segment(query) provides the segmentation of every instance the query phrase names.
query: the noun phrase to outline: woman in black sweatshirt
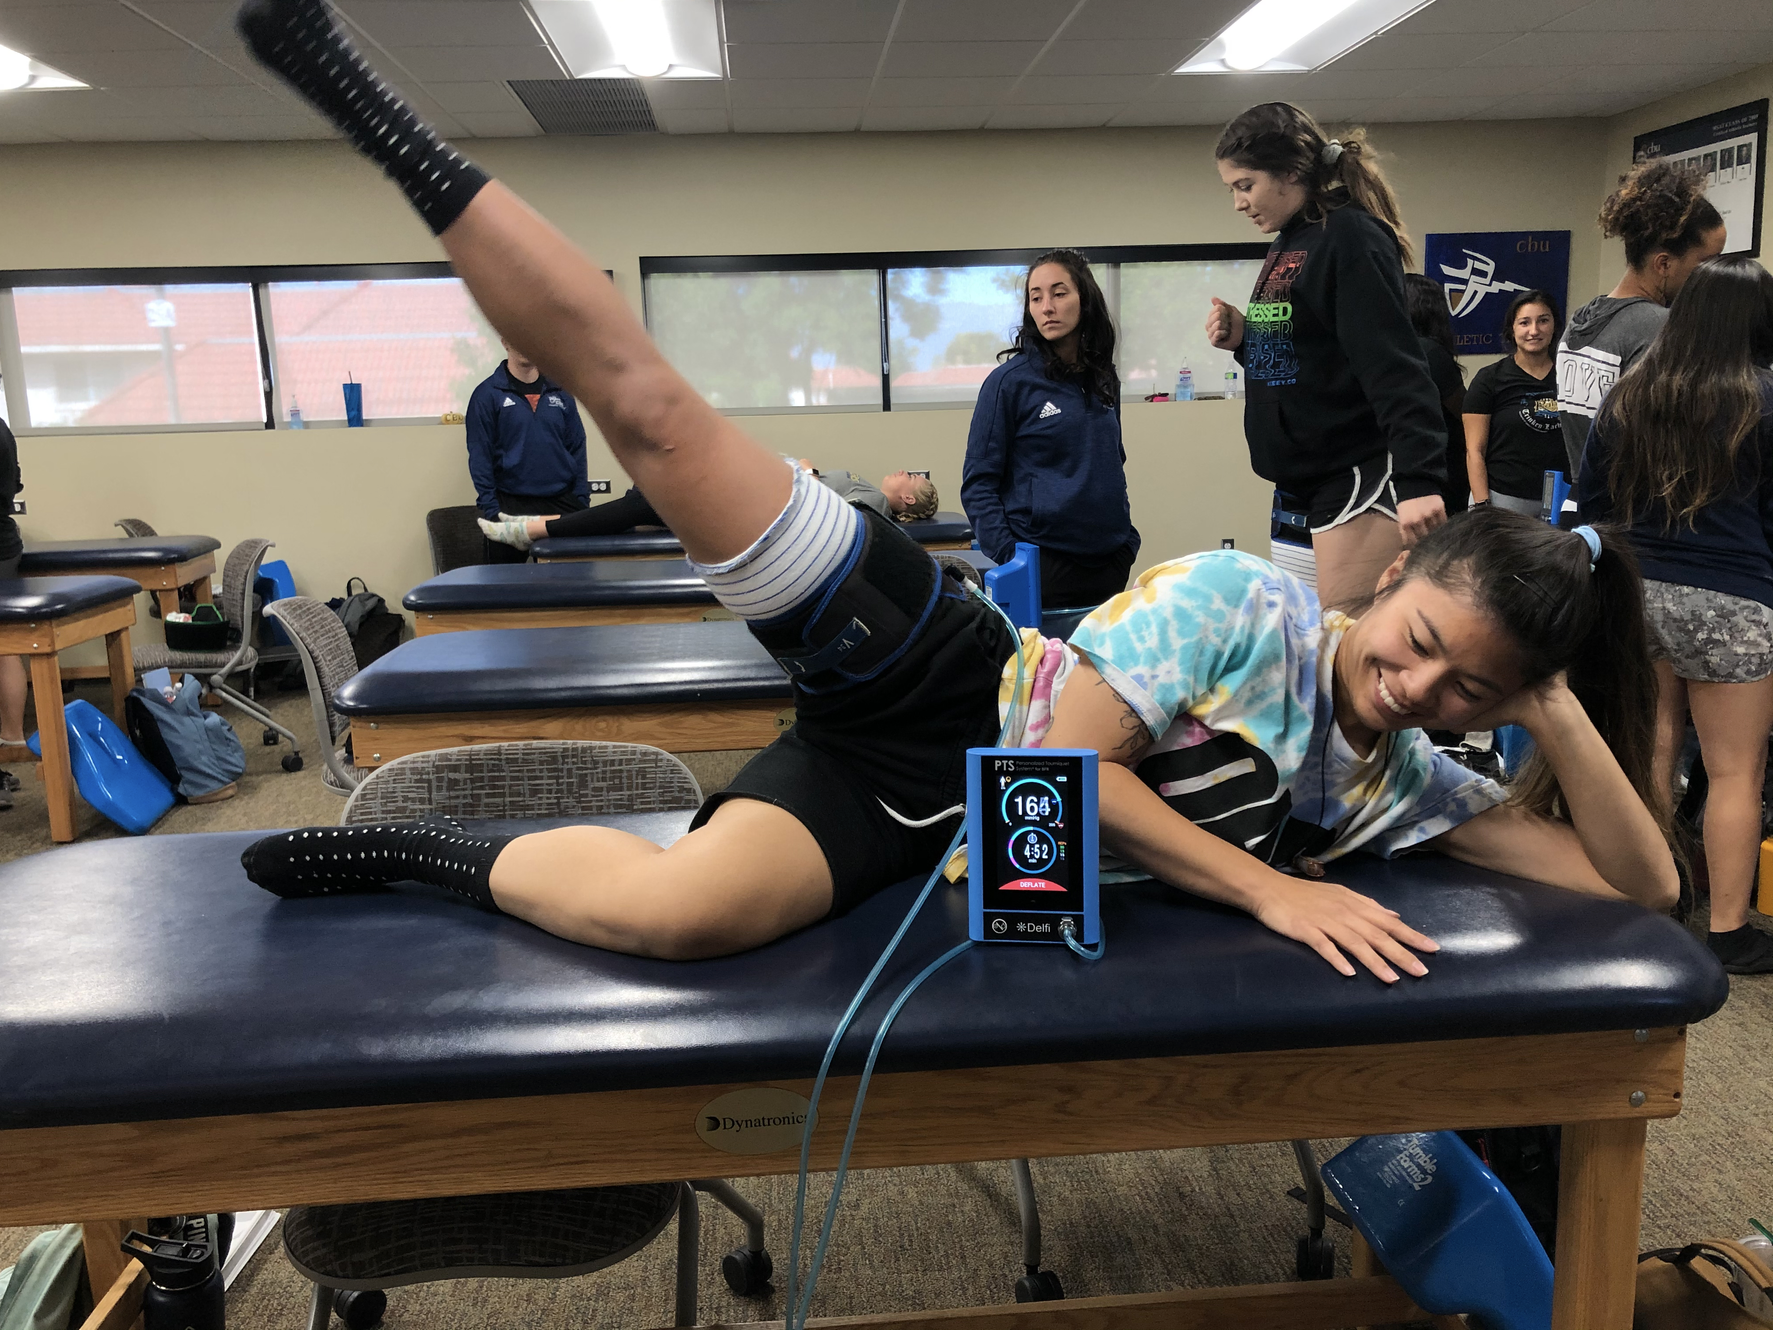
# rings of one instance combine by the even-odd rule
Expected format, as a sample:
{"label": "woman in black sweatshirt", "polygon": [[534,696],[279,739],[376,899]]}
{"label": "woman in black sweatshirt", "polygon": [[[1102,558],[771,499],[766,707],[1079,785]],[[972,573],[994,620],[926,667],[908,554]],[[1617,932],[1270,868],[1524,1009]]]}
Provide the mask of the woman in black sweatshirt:
{"label": "woman in black sweatshirt", "polygon": [[1206,326],[1212,345],[1233,351],[1244,365],[1247,383],[1245,428],[1254,470],[1306,507],[1315,548],[1319,597],[1329,606],[1367,597],[1396,555],[1444,521],[1445,433],[1439,398],[1404,305],[1403,272],[1413,258],[1395,200],[1360,129],[1330,140],[1308,114],[1285,102],[1252,107],[1228,124],[1216,148],[1217,166],[1240,211],[1265,233],[1277,233],[1245,312],[1216,299]]}

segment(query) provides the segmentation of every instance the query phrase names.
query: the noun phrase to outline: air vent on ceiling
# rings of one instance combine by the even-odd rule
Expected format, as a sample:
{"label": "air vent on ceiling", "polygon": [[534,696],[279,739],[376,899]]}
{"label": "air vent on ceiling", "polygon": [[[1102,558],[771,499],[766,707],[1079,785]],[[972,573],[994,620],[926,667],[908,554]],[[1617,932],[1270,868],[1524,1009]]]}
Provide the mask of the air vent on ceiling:
{"label": "air vent on ceiling", "polygon": [[609,135],[659,132],[640,80],[631,78],[512,80],[509,84],[546,134],[581,135]]}

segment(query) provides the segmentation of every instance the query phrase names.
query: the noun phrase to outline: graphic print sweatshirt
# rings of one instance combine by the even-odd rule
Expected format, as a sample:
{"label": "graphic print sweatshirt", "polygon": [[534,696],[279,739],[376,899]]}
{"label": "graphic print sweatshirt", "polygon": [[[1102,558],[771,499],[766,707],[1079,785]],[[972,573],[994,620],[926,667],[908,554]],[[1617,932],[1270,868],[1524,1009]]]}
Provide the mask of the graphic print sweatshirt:
{"label": "graphic print sweatshirt", "polygon": [[1405,309],[1402,265],[1390,228],[1354,204],[1331,209],[1323,222],[1297,216],[1275,237],[1247,308],[1244,342],[1237,350],[1247,377],[1245,428],[1254,471],[1289,492],[1304,492],[1387,451],[1399,499],[1440,495],[1444,484],[1446,432],[1436,388]]}

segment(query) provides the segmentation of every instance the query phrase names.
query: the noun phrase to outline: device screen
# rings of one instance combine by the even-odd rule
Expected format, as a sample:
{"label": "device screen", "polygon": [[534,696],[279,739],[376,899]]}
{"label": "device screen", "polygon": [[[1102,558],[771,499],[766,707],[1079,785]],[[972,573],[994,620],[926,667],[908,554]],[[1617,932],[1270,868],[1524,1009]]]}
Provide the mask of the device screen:
{"label": "device screen", "polygon": [[1079,914],[1084,908],[1079,861],[1082,820],[1079,757],[1046,757],[1040,751],[1028,756],[996,757],[984,764],[989,767],[983,822],[986,857],[983,909]]}

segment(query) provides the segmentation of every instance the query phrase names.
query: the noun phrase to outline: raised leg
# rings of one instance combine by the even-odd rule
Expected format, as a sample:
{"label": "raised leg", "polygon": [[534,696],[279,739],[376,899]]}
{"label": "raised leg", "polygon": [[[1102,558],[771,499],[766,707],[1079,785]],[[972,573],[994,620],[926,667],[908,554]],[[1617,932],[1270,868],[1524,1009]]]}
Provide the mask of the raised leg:
{"label": "raised leg", "polygon": [[1601,1330],[1631,1330],[1634,1312],[1636,1269],[1640,1229],[1646,1121],[1638,1118],[1563,1125],[1555,1265],[1554,1326]]}
{"label": "raised leg", "polygon": [[1400,531],[1395,521],[1378,512],[1367,512],[1331,530],[1315,533],[1312,538],[1316,562],[1319,599],[1324,606],[1335,607],[1364,600],[1373,595],[1383,572],[1402,550]]}
{"label": "raised leg", "polygon": [[113,708],[112,717],[121,726],[125,726],[125,700],[134,685],[134,671],[129,627],[124,627],[106,635],[107,661]]}
{"label": "raised leg", "polygon": [[45,783],[52,840],[60,843],[71,842],[75,837],[74,808],[74,789],[57,657],[53,653],[28,657],[41,746],[42,770]]}

